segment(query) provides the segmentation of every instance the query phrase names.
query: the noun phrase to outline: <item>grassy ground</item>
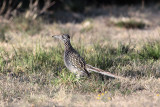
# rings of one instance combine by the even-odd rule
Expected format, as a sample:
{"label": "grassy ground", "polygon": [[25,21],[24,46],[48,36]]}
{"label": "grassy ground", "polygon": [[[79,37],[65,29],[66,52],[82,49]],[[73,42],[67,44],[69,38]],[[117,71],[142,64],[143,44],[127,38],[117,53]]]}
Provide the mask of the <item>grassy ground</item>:
{"label": "grassy ground", "polygon": [[[75,22],[71,22],[69,18],[66,18],[66,21],[62,23],[58,21],[48,24],[40,18],[34,21],[30,19],[25,19],[21,16],[15,18],[10,21],[1,20],[0,33],[0,106],[13,106],[17,107],[28,106],[50,106],[48,107],[57,106],[103,106],[146,106],[158,106],[160,103],[160,78],[159,80],[160,72],[159,60],[160,54],[160,29],[159,15],[160,11],[156,8],[146,8],[143,12],[140,8],[130,7],[123,7],[119,8],[115,7],[107,7],[102,9],[90,10],[90,9],[84,14],[77,14],[70,17],[72,19],[78,20],[73,16],[80,16],[77,18],[81,21]],[[85,59],[87,63],[105,70],[117,75],[126,77],[126,80],[114,80],[98,74],[92,73],[91,77],[79,80],[76,79],[75,75],[69,72],[64,65],[63,60],[63,44],[52,38],[51,37],[53,34],[67,33],[71,35],[71,41],[73,45]],[[58,15],[64,12],[57,12],[55,18],[59,19]],[[65,13],[64,16],[70,15],[70,13]],[[118,8],[119,13],[115,13]],[[142,24],[144,26],[139,28]]]}

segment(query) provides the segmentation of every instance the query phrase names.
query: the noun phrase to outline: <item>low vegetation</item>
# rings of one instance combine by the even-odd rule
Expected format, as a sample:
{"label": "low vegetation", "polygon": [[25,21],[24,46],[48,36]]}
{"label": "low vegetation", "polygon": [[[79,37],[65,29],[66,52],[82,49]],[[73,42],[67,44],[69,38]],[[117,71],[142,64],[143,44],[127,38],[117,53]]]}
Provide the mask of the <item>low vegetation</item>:
{"label": "low vegetation", "polygon": [[[115,80],[111,80],[104,76],[97,74],[93,73],[90,78],[86,78],[79,80],[76,79],[75,75],[71,73],[66,69],[64,65],[62,56],[63,52],[61,48],[52,48],[47,51],[47,50],[37,47],[36,51],[20,48],[18,49],[14,49],[14,53],[11,58],[9,53],[2,48],[1,49],[0,64],[0,68],[1,74],[5,77],[9,76],[9,78],[15,79],[20,82],[26,82],[34,85],[38,85],[40,87],[39,91],[42,91],[46,86],[50,85],[54,87],[64,87],[75,92],[84,93],[105,93],[106,91],[111,94],[112,98],[116,92],[118,92],[124,95],[127,95],[140,90],[145,90],[145,85],[139,85],[139,83],[131,82],[124,83],[124,81]],[[84,53],[86,61],[91,64],[98,67],[111,72],[117,75],[128,77],[132,77],[140,79],[142,78],[159,77],[160,75],[156,73],[157,67],[154,65],[160,56],[159,53],[155,55],[154,51],[158,53],[159,50],[157,50],[160,46],[157,42],[149,45],[144,45],[145,48],[143,48],[138,52],[128,46],[121,45],[116,48],[106,46],[102,47],[98,45],[92,46],[92,54],[90,54],[89,50],[83,47],[77,48],[80,53]],[[4,101],[8,100],[9,102],[13,100],[13,96],[14,97],[18,95],[20,100],[24,96],[28,94],[27,92],[23,93],[21,92],[17,92],[10,96],[11,93],[6,90],[2,88],[3,92],[1,93],[1,97]],[[147,68],[143,67],[147,66]],[[155,58],[155,60],[152,59]]]}
{"label": "low vegetation", "polygon": [[149,25],[146,25],[144,22],[140,21],[130,20],[128,21],[120,21],[115,23],[116,26],[129,29],[143,29],[147,26]]}
{"label": "low vegetation", "polygon": [[[38,18],[35,20],[30,19],[23,16],[14,18],[8,23],[3,24],[0,27],[0,100],[0,106],[8,106],[21,107],[22,105],[27,106],[47,106],[51,107],[56,106],[117,106],[120,104],[127,106],[131,104],[136,105],[144,105],[144,99],[149,102],[150,105],[159,104],[160,94],[160,83],[159,79],[160,75],[160,70],[159,61],[160,57],[159,28],[149,31],[140,29],[145,27],[146,24],[133,22],[121,23],[121,22],[115,26],[119,26],[130,28],[130,30],[122,29],[117,29],[117,27],[109,26],[104,23],[106,21],[105,16],[99,20],[99,18],[87,18],[78,23],[63,23],[57,22],[46,24],[42,19]],[[62,45],[51,37],[52,34],[67,33],[71,35],[71,42],[76,50],[83,56],[87,63],[110,72],[116,75],[125,77],[125,79],[120,80],[108,78],[108,77],[93,72],[89,78],[77,79],[75,75],[70,72],[65,66],[63,60],[63,54],[64,50]],[[151,36],[153,40],[149,39],[145,39],[144,35]],[[152,36],[155,32],[155,41]],[[154,98],[154,102],[150,100]],[[140,28],[138,30],[133,28]]]}

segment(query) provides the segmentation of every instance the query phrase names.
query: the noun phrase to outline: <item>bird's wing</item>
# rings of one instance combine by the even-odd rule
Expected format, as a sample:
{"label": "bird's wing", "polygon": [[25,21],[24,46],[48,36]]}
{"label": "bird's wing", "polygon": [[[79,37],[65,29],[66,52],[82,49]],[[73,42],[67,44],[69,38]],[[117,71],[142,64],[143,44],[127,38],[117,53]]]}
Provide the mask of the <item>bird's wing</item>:
{"label": "bird's wing", "polygon": [[81,71],[86,72],[84,73],[89,74],[87,70],[85,68],[85,60],[75,51],[74,51],[70,54],[72,55],[71,59],[72,65]]}

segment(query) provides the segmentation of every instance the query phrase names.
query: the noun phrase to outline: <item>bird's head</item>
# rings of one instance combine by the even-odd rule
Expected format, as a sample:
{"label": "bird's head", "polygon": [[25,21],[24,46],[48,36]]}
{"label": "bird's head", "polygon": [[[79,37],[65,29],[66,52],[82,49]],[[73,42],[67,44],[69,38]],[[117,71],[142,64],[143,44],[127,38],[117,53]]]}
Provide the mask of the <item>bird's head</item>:
{"label": "bird's head", "polygon": [[65,43],[65,42],[69,42],[70,40],[70,36],[67,34],[63,34],[59,35],[55,35],[51,37],[57,38],[61,40]]}

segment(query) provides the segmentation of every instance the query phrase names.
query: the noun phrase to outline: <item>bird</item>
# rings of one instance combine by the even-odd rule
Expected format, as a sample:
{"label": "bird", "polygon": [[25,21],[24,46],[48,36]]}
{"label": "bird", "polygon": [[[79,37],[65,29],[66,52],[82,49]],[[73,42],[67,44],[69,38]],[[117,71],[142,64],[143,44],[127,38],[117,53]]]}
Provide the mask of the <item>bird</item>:
{"label": "bird", "polygon": [[94,72],[99,73],[106,76],[113,78],[118,78],[116,79],[120,78],[120,77],[113,74],[109,72],[103,70],[99,68],[93,67],[92,65],[86,64],[85,60],[81,57],[79,53],[73,48],[70,42],[70,36],[67,34],[62,34],[58,35],[54,35],[51,37],[56,38],[57,38],[61,40],[64,44],[65,48],[64,46],[64,61],[65,65],[69,70],[70,71],[75,74],[76,74],[77,79],[78,78],[85,77],[89,77],[91,72]]}

